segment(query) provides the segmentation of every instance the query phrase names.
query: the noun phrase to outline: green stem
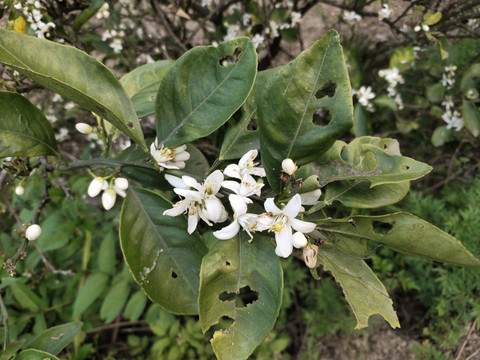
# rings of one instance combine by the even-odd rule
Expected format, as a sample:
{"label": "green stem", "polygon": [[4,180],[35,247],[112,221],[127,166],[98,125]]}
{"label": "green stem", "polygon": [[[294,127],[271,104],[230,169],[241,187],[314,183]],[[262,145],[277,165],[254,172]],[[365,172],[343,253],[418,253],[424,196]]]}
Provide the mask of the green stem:
{"label": "green stem", "polygon": [[128,162],[111,159],[96,158],[91,160],[81,161],[68,165],[69,166],[59,168],[59,170],[64,171],[73,169],[90,167],[99,166],[108,166],[116,168],[117,167],[132,167],[148,169],[153,170],[154,168],[150,165],[145,163],[137,162]]}
{"label": "green stem", "polygon": [[4,335],[3,350],[5,351],[7,346],[9,342],[9,335],[8,318],[8,314],[4,303],[1,294],[0,295],[0,318],[2,319],[4,328]]}
{"label": "green stem", "polygon": [[221,163],[223,161],[217,158],[214,162],[209,170],[205,175],[206,176],[210,175]]}

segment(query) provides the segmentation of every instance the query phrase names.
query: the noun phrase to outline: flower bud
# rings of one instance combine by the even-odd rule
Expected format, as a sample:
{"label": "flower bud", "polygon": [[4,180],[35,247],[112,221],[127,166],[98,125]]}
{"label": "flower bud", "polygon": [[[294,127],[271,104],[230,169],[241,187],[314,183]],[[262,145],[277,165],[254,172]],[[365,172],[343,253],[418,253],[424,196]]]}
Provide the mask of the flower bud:
{"label": "flower bud", "polygon": [[89,125],[85,123],[77,123],[75,126],[76,130],[83,134],[91,134],[93,130],[93,128]]}
{"label": "flower bud", "polygon": [[293,175],[297,169],[298,168],[292,159],[287,158],[282,161],[282,169],[285,173],[289,175]]}
{"label": "flower bud", "polygon": [[106,189],[102,195],[102,204],[105,210],[109,210],[114,206],[116,198],[116,193],[114,189]]}
{"label": "flower bud", "polygon": [[318,246],[314,245],[309,245],[304,248],[303,253],[303,258],[305,263],[307,267],[312,268],[312,269],[316,267],[318,250]]}
{"label": "flower bud", "polygon": [[116,178],[114,182],[115,183],[115,187],[120,190],[127,190],[129,185],[128,181],[126,178],[120,177],[122,178]]}
{"label": "flower bud", "polygon": [[297,232],[292,235],[292,243],[295,248],[302,248],[306,246],[307,244],[307,240],[305,236],[302,232]]}
{"label": "flower bud", "polygon": [[22,185],[18,185],[15,189],[15,193],[20,196],[23,195],[25,190],[24,189]]}
{"label": "flower bud", "polygon": [[36,224],[33,224],[28,227],[25,232],[25,236],[28,240],[32,241],[37,239],[41,234],[42,231],[40,226]]}
{"label": "flower bud", "polygon": [[414,31],[417,32],[421,30],[421,27],[418,25],[414,27]]}
{"label": "flower bud", "polygon": [[104,187],[105,181],[104,179],[100,177],[95,177],[91,182],[88,189],[88,194],[90,197],[94,197],[97,196]]}
{"label": "flower bud", "polygon": [[422,25],[422,27],[423,31],[428,32],[430,29],[428,25]]}

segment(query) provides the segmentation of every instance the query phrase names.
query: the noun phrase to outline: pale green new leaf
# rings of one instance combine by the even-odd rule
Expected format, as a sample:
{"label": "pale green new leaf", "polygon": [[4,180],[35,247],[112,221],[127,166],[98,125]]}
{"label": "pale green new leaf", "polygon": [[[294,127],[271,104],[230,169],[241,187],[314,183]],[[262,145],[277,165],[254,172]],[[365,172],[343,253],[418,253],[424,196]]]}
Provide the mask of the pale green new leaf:
{"label": "pale green new leaf", "polygon": [[152,63],[148,63],[141,66],[128,73],[121,78],[120,82],[123,86],[131,100],[137,114],[138,118],[142,118],[152,114],[155,112],[155,105],[157,93],[160,85],[161,80],[167,71],[175,62],[171,60],[163,60]]}
{"label": "pale green new leaf", "polygon": [[52,127],[41,111],[38,109],[22,96],[16,93],[4,92],[0,92],[0,158],[12,156],[23,157],[50,155],[59,156],[57,145]]}
{"label": "pale green new leaf", "polygon": [[90,110],[107,120],[120,130],[129,136],[145,149],[146,147],[141,128],[133,106],[124,89],[110,70],[91,56],[73,47],[56,43],[51,41],[0,29],[0,61],[40,84]]}
{"label": "pale green new leaf", "polygon": [[183,216],[164,216],[162,212],[173,207],[171,203],[152,191],[139,188],[131,188],[128,193],[123,203],[120,221],[120,242],[125,259],[135,279],[151,299],[168,311],[177,314],[198,314],[198,296],[200,277],[200,268],[202,257],[208,251],[197,231],[190,235],[187,232],[187,219]]}
{"label": "pale green new leaf", "polygon": [[66,347],[74,338],[83,325],[83,322],[72,322],[52,327],[44,331],[40,334],[33,338],[22,346],[22,349],[35,349],[47,352],[51,354],[56,355]]}
{"label": "pale green new leaf", "polygon": [[[216,242],[202,261],[199,301],[200,321],[203,333],[220,321],[222,317],[228,317],[234,321],[227,329],[222,329],[215,332],[211,341],[213,349],[218,359],[246,359],[269,333],[277,318],[281,303],[283,287],[283,276],[279,259],[276,255],[273,248],[266,238],[256,237],[252,243],[236,237],[230,240]],[[243,304],[240,299],[233,300],[234,295],[249,293],[251,303]]]}
{"label": "pale green new leaf", "polygon": [[[176,147],[185,143],[207,136],[224,124],[245,101],[253,86],[257,70],[257,56],[254,45],[248,38],[244,37],[221,43],[218,47],[208,46],[191,49],[176,61],[174,65],[169,69],[161,81],[156,101],[157,135],[159,142],[169,147]],[[234,54],[237,48],[242,50],[236,63],[223,65],[223,59]]]}
{"label": "pale green new leaf", "polygon": [[342,219],[320,221],[317,226],[318,231],[326,233],[333,242],[337,241],[341,242],[344,238],[376,241],[404,254],[422,257],[432,260],[460,266],[473,267],[480,267],[480,260],[470,253],[457,239],[431,224],[409,213],[400,212],[387,215],[373,216],[354,216]]}
{"label": "pale green new leaf", "polygon": [[357,320],[356,329],[367,327],[369,317],[374,314],[380,314],[393,328],[400,327],[398,319],[392,306],[392,302],[384,286],[366,263],[361,259],[352,256],[342,251],[332,244],[324,244],[319,248],[318,255],[318,262],[323,265],[324,269],[331,272],[337,282],[341,285],[346,299],[352,309]]}

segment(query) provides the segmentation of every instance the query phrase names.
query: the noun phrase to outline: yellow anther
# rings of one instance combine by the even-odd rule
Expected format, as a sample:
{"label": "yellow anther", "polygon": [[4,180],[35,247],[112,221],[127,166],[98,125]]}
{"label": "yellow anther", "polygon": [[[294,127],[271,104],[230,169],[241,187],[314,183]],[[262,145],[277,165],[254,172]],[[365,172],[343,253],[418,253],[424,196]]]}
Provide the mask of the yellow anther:
{"label": "yellow anther", "polygon": [[205,193],[209,195],[212,193],[212,187],[210,183],[206,183],[204,187],[205,189]]}
{"label": "yellow anther", "polygon": [[283,229],[284,225],[283,223],[279,223],[275,224],[272,228],[275,232],[279,232]]}

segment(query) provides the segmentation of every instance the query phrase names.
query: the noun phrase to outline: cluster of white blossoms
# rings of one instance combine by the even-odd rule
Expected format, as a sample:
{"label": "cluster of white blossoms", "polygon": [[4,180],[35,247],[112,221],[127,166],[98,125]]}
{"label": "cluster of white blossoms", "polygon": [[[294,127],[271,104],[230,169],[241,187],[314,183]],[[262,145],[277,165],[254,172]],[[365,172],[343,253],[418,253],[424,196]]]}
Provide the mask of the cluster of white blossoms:
{"label": "cluster of white blossoms", "polygon": [[185,168],[185,161],[190,160],[190,154],[186,151],[187,147],[186,145],[171,149],[166,147],[163,144],[159,149],[158,144],[158,140],[157,137],[150,147],[150,152],[161,168],[172,169],[181,169]]}
{"label": "cluster of white blossoms", "polygon": [[457,69],[457,67],[453,65],[444,68],[445,72],[442,75],[442,77],[441,84],[448,89],[452,88],[455,82],[455,73]]}
{"label": "cluster of white blossoms", "polygon": [[52,22],[46,22],[42,21],[43,17],[41,1],[27,0],[23,6],[22,3],[18,2],[14,5],[14,8],[19,11],[23,11],[27,18],[26,19],[30,24],[31,29],[35,31],[36,36],[43,39],[47,36],[49,36],[49,31],[57,26]]}
{"label": "cluster of white blossoms", "polygon": [[354,11],[350,11],[346,10],[343,13],[343,20],[347,22],[354,22],[359,21],[363,18],[361,16]]}
{"label": "cluster of white blossoms", "polygon": [[378,72],[379,76],[385,79],[388,83],[387,91],[389,96],[394,98],[394,100],[398,106],[399,109],[402,110],[404,106],[401,96],[397,91],[396,87],[400,84],[404,84],[404,79],[397,67],[390,69],[383,69]]}
{"label": "cluster of white blossoms", "polygon": [[456,131],[460,131],[464,125],[463,119],[458,111],[454,109],[454,104],[452,96],[446,96],[441,104],[445,107],[445,111],[443,115],[442,114],[442,118],[447,125],[447,129],[455,129]]}
{"label": "cluster of white blossoms", "polygon": [[91,197],[95,197],[100,194],[101,191],[103,191],[102,198],[102,204],[105,210],[110,210],[115,204],[117,195],[124,197],[126,196],[126,191],[128,188],[129,184],[127,179],[121,177],[112,179],[109,183],[106,178],[99,177],[95,177],[91,182],[88,189],[88,195]]}
{"label": "cluster of white blossoms", "polygon": [[386,3],[384,4],[383,4],[381,9],[379,10],[378,15],[378,19],[381,21],[385,19],[388,19],[392,14],[392,10],[388,3],[387,5]]}
{"label": "cluster of white blossoms", "polygon": [[102,35],[102,41],[110,40],[109,45],[110,49],[111,47],[115,53],[120,53],[123,49],[123,39],[125,36],[125,32],[122,28],[118,31],[114,30],[110,30],[106,29]]}
{"label": "cluster of white blossoms", "polygon": [[[227,226],[213,233],[216,238],[223,240],[233,239],[242,228],[247,233],[252,241],[254,232],[266,231],[275,233],[276,247],[275,251],[278,256],[287,257],[292,253],[293,247],[302,248],[307,245],[307,240],[304,234],[312,233],[316,224],[296,219],[302,209],[302,203],[311,205],[317,202],[321,194],[319,189],[302,195],[296,194],[281,208],[276,205],[273,198],[267,198],[264,203],[265,213],[257,214],[248,212],[248,205],[254,203],[251,198],[255,196],[260,199],[263,183],[256,180],[255,177],[266,177],[265,171],[254,162],[258,154],[258,150],[251,150],[242,157],[238,163],[228,165],[223,172],[217,169],[213,172],[201,183],[189,176],[178,177],[170,175],[165,175],[166,179],[174,188],[174,192],[182,198],[170,209],[164,211],[163,215],[176,216],[183,214],[188,214],[188,233],[193,233],[201,219],[210,226],[214,223],[221,223],[227,220],[228,214],[221,200],[220,188],[229,189],[232,193],[227,197],[233,212],[233,221]],[[286,159],[282,165],[286,173],[293,174],[296,168],[292,160]],[[236,180],[223,180],[225,175]]]}
{"label": "cluster of white blossoms", "polygon": [[357,90],[352,89],[352,95],[356,96],[358,100],[359,103],[365,107],[368,111],[372,112],[374,109],[373,104],[369,101],[373,99],[374,99],[376,95],[375,94],[370,86],[366,87],[362,86]]}

